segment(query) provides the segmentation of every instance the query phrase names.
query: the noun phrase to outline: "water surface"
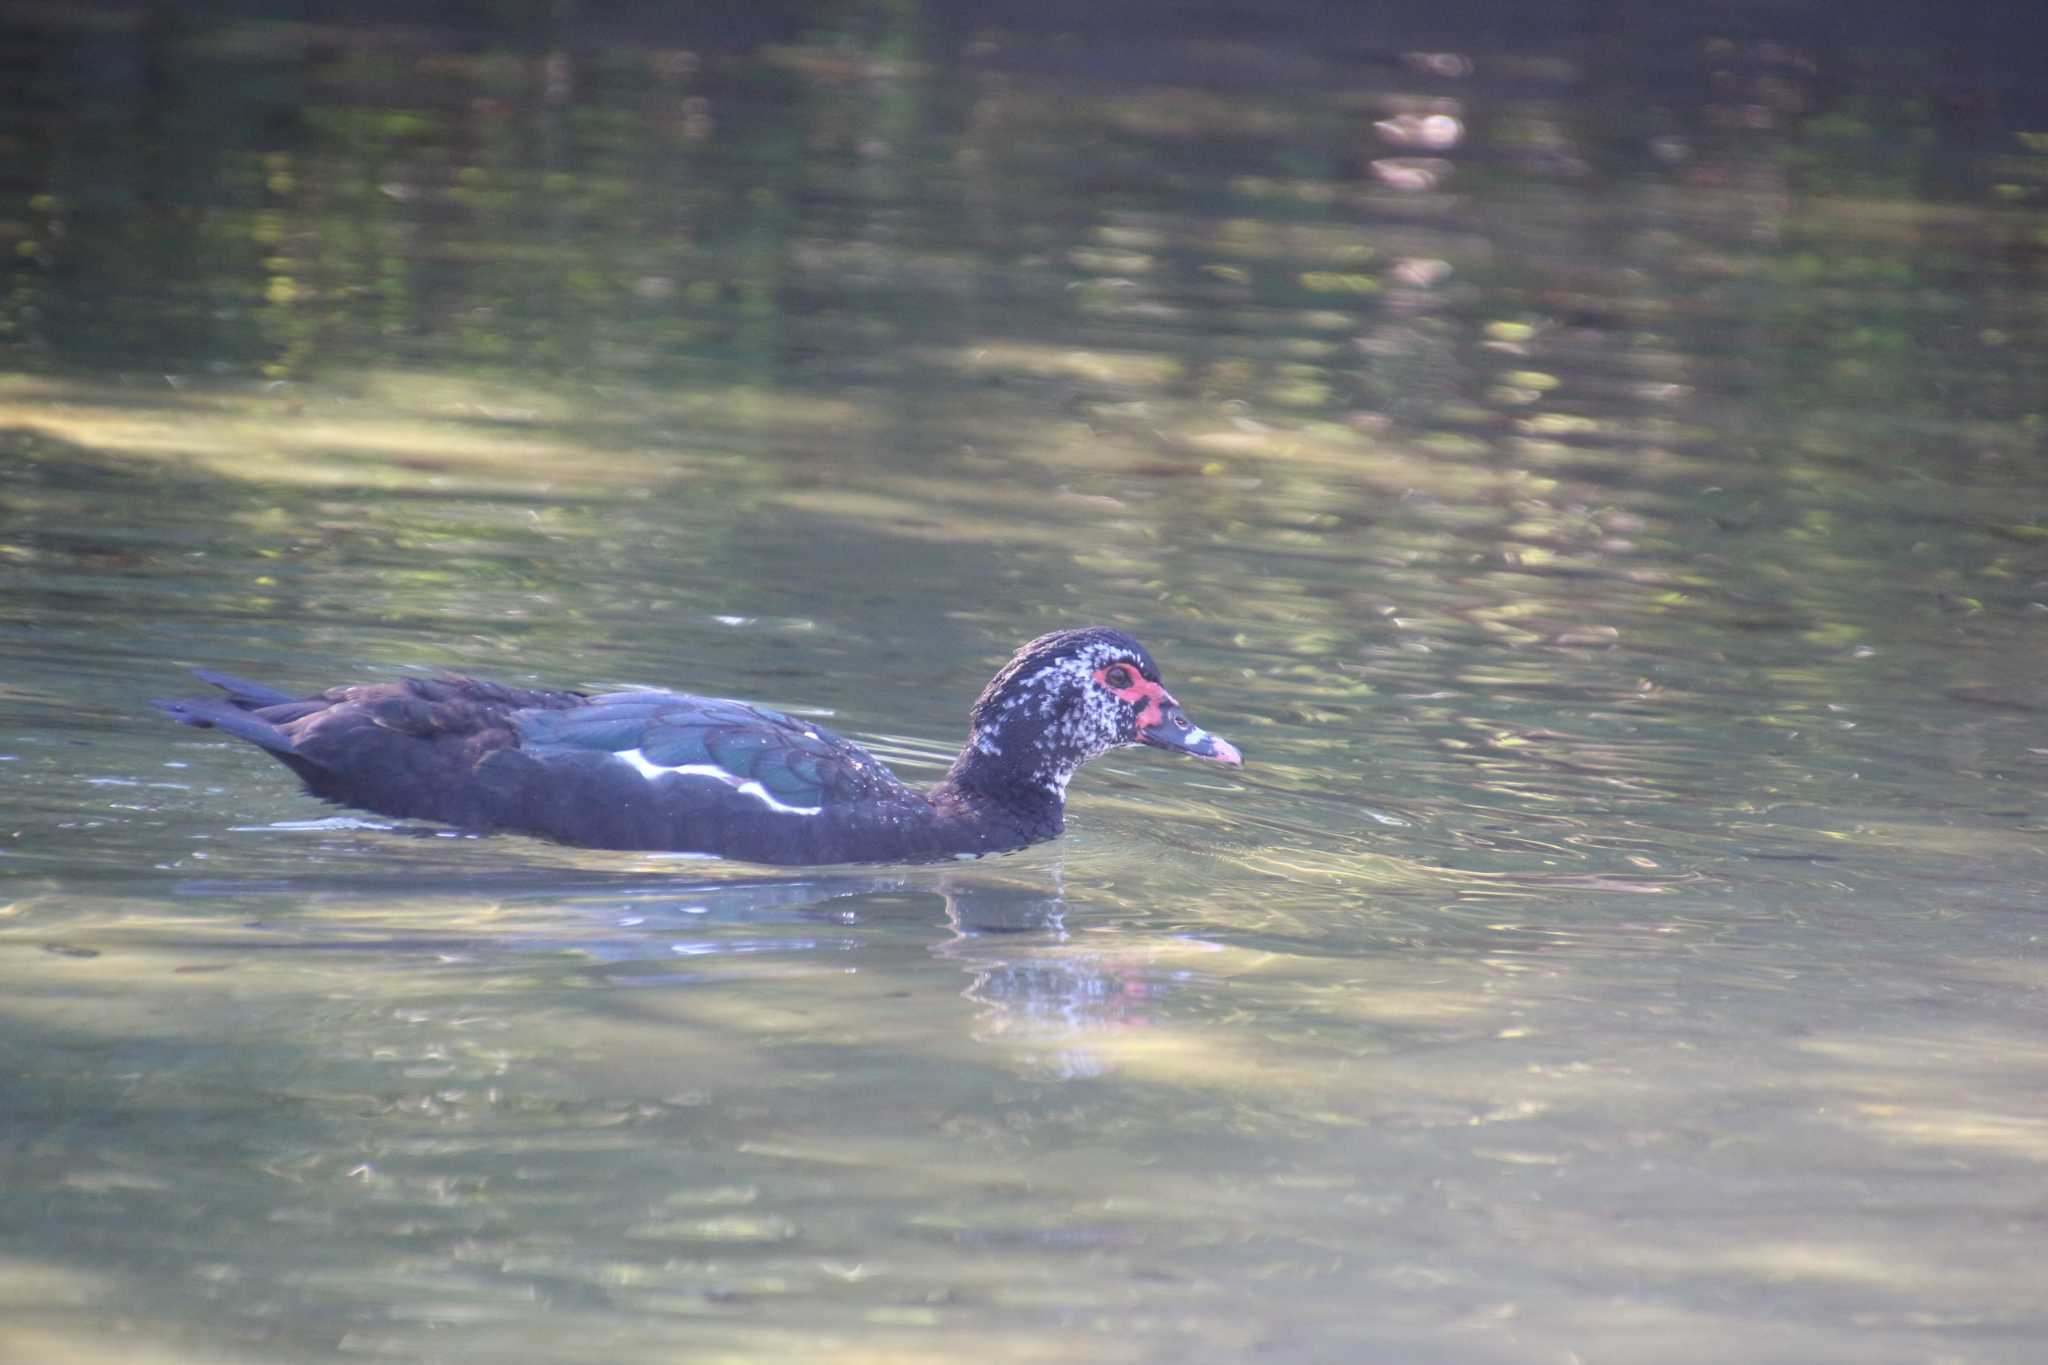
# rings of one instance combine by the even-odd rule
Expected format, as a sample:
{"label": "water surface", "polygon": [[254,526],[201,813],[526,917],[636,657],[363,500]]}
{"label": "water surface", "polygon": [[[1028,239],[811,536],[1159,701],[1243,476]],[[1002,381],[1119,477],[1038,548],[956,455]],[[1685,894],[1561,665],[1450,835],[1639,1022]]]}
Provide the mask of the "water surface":
{"label": "water surface", "polygon": [[[11,22],[0,344],[0,1104],[0,1354],[25,1360],[2033,1360],[2048,1337],[2038,1286],[2048,1130],[2042,831],[2048,804],[2048,543],[2041,456],[2048,109],[2001,61],[1998,24],[1896,33],[1881,55],[1798,15],[1610,37],[1385,17],[1372,32],[1284,6],[1254,32],[1202,9],[1171,33],[831,7],[726,30],[331,28],[25,12]],[[821,715],[920,782],[944,772],[974,694],[1019,641],[1083,621],[1133,629],[1196,718],[1245,749],[1242,774],[1131,750],[1077,780],[1062,842],[972,866],[789,871],[486,839],[335,813],[247,749],[150,713],[193,664],[306,688],[442,667],[549,685],[704,689]]]}

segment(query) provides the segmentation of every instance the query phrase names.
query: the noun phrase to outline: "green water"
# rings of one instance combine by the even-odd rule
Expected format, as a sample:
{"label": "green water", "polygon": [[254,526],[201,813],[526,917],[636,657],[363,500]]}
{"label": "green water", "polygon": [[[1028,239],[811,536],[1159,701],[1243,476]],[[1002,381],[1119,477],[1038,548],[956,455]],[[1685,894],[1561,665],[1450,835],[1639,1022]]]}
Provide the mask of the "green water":
{"label": "green water", "polygon": [[[1249,31],[1204,8],[1170,33],[829,5],[728,30],[616,30],[565,10],[536,32],[24,12],[10,21],[0,323],[0,1359],[31,1361],[2029,1361],[2048,1346],[2039,1286],[2047,1141],[2048,481],[2042,461],[2048,118],[1970,47],[1936,62],[1898,33],[1887,56],[1743,24],[1640,49],[1501,31],[1363,32],[1304,5]],[[914,781],[945,771],[975,693],[1019,641],[1091,621],[1133,630],[1196,719],[1245,750],[1242,773],[1127,750],[1076,779],[1063,841],[972,866],[790,872],[464,836],[336,813],[246,746],[166,724],[147,706],[200,664],[306,689],[436,667],[559,686],[670,685],[824,715]]]}

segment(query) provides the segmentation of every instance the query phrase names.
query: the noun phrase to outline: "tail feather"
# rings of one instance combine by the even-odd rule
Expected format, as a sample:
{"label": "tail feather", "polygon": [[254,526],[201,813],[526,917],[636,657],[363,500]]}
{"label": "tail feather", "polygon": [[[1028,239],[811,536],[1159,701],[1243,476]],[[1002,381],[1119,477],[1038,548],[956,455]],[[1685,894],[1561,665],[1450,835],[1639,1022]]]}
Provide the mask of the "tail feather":
{"label": "tail feather", "polygon": [[252,743],[276,755],[298,757],[291,738],[275,725],[238,707],[231,701],[208,697],[155,699],[152,704],[172,719],[187,725],[203,728],[217,728],[229,734]]}
{"label": "tail feather", "polygon": [[296,695],[212,669],[198,668],[191,670],[194,677],[226,692],[232,702],[244,709],[252,709],[286,704],[300,700]]}

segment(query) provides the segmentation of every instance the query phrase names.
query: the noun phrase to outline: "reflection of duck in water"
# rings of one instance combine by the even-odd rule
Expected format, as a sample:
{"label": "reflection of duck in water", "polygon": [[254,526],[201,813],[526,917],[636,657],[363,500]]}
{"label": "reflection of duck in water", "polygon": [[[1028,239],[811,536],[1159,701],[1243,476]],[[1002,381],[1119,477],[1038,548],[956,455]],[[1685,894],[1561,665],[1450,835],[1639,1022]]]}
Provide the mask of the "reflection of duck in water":
{"label": "reflection of duck in water", "polygon": [[[611,923],[626,934],[596,940],[578,939],[578,946],[600,959],[615,960],[761,950],[770,940],[734,940],[728,932],[738,926],[893,927],[915,924],[920,941],[931,918],[930,901],[940,902],[954,938],[934,945],[933,952],[951,957],[956,946],[986,937],[1057,943],[1067,941],[1061,918],[1067,908],[1056,869],[1025,868],[1005,876],[987,867],[909,869],[898,873],[825,872],[780,876],[727,876],[690,880],[641,878],[579,886],[524,887],[498,900],[499,905],[530,901]],[[780,951],[801,952],[817,945],[807,938],[772,943]],[[849,935],[834,940],[838,947],[859,947],[862,939]],[[688,940],[674,940],[672,930],[690,930]]]}
{"label": "reflection of duck in water", "polygon": [[[952,936],[929,946],[933,955],[956,964],[969,978],[960,995],[980,1007],[970,1035],[983,1044],[1020,1051],[1031,1070],[1071,1077],[1098,1075],[1107,1065],[1090,1051],[1090,1039],[1114,1030],[1149,1027],[1164,997],[1190,974],[1156,959],[1157,939],[1138,947],[1117,933],[1070,936],[1064,920],[1071,909],[1057,868],[1020,870],[1008,875],[979,867],[885,875],[833,874],[784,879],[752,878],[701,882],[680,892],[672,885],[624,903],[608,896],[601,902],[612,911],[628,903],[645,909],[630,920],[637,927],[659,930],[686,916],[696,924],[768,923],[793,920],[841,931],[830,938],[772,939],[705,934],[660,944],[663,955],[709,956],[730,952],[852,950],[863,945],[857,931],[865,919],[904,915],[904,898],[941,898]],[[1190,943],[1177,937],[1172,946],[1185,952]]]}
{"label": "reflection of duck in water", "polygon": [[[1117,934],[1070,936],[1064,921],[1071,908],[1057,868],[1022,868],[1008,874],[984,867],[897,874],[821,874],[791,878],[724,878],[686,884],[649,884],[644,892],[609,890],[568,900],[632,930],[634,935],[581,945],[597,958],[713,958],[729,954],[856,952],[865,946],[861,924],[928,920],[925,898],[941,899],[953,934],[930,945],[930,951],[970,976],[960,995],[981,1007],[972,1035],[984,1044],[1031,1048],[1030,1066],[1073,1076],[1103,1070],[1086,1052],[1091,1033],[1149,1025],[1151,1012],[1187,972],[1164,967]],[[807,924],[800,938],[720,933],[737,925],[772,925]],[[688,925],[693,931],[683,940],[667,932]]]}
{"label": "reflection of duck in water", "polygon": [[[1115,1031],[1151,1028],[1164,999],[1187,980],[1191,973],[1156,961],[1157,939],[1132,940],[1116,933],[1069,936],[1064,919],[1070,907],[1055,871],[1049,885],[947,879],[940,887],[956,937],[933,947],[934,954],[956,962],[972,976],[962,995],[982,1008],[971,1035],[979,1042],[1019,1052],[1032,1070],[1071,1079],[1103,1074],[1112,1064],[1090,1044]],[[1185,950],[1190,941],[1175,939],[1175,947]]]}
{"label": "reflection of duck in water", "polygon": [[159,701],[163,711],[185,724],[222,729],[263,749],[292,769],[316,797],[392,816],[427,819],[475,830],[521,832],[586,847],[697,852],[766,863],[915,862],[1012,850],[1061,834],[1065,790],[1078,767],[1113,748],[1143,743],[1238,767],[1236,748],[1194,725],[1163,685],[1157,667],[1139,642],[1117,630],[1091,628],[1051,633],[1022,647],[976,700],[970,737],[944,780],[928,794],[910,789],[868,752],[813,723],[748,703],[657,691],[601,694],[530,690],[453,677],[340,687],[305,699],[220,674],[200,673],[228,696]]}
{"label": "reflection of duck in water", "polygon": [[[966,976],[950,989],[975,1007],[947,1020],[946,1031],[1007,1052],[1034,1071],[1070,1076],[1100,1074],[1104,1064],[1088,1053],[1092,1036],[1151,1025],[1163,999],[1191,977],[1180,965],[1186,952],[1210,949],[1185,938],[1067,931],[1070,912],[1116,916],[1128,906],[1077,907],[1063,892],[1060,868],[1026,861],[871,872],[812,872],[766,875],[693,864],[694,877],[643,873],[537,877],[534,869],[448,875],[414,872],[397,879],[351,875],[256,881],[198,880],[176,883],[179,894],[237,902],[254,937],[205,944],[224,953],[246,952],[257,944],[291,952],[379,950],[475,961],[505,953],[573,954],[604,966],[607,983],[633,989],[687,988],[713,979],[712,963],[737,957],[780,960],[798,968],[795,979],[816,980],[811,964],[829,954],[836,969],[878,970],[928,982],[910,963],[926,952]],[[344,914],[326,934],[307,908],[376,906],[379,915]]]}

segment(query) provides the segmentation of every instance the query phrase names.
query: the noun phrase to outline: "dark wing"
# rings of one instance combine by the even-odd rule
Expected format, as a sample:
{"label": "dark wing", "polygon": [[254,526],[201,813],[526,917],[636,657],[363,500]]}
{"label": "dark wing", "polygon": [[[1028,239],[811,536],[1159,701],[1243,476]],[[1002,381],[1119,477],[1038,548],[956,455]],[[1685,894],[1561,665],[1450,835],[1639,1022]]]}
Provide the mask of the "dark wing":
{"label": "dark wing", "polygon": [[544,760],[550,752],[607,752],[619,756],[651,779],[666,771],[712,779],[743,790],[752,784],[781,807],[808,813],[834,803],[900,789],[900,784],[884,765],[850,742],[816,724],[748,703],[657,691],[601,694],[567,710],[520,710],[509,715],[523,749]]}

